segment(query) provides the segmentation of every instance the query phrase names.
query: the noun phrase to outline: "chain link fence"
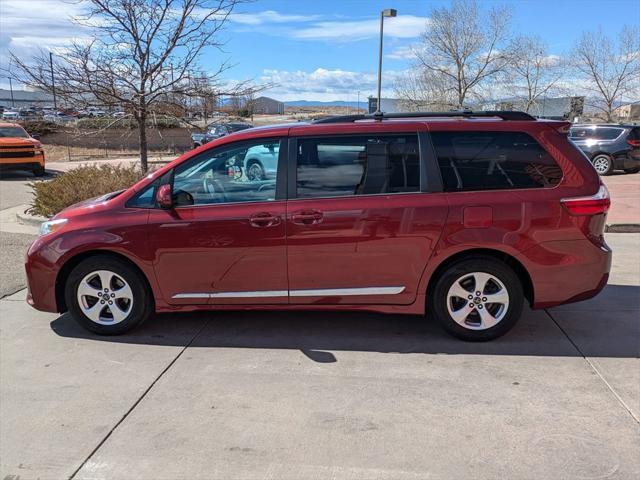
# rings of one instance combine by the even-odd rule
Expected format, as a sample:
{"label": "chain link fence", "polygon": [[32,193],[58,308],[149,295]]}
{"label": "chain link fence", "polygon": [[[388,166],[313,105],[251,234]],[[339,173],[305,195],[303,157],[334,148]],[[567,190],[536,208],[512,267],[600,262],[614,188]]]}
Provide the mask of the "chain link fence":
{"label": "chain link fence", "polygon": [[[138,129],[119,129],[85,130],[65,129],[59,131],[43,134],[40,139],[48,153],[48,160],[53,161],[75,161],[91,159],[112,159],[139,155],[139,146]],[[166,129],[148,128],[147,133],[149,156],[170,156],[175,157],[192,148],[191,131],[185,128],[170,128]]]}

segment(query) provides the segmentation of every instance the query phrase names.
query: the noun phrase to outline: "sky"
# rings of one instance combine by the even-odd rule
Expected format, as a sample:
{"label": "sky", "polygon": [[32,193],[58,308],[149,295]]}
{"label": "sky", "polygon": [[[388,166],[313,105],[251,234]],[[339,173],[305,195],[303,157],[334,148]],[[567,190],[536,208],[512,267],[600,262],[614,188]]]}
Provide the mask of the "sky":
{"label": "sky", "polygon": [[[258,0],[242,4],[234,11],[221,35],[225,44],[222,50],[210,49],[205,52],[201,62],[204,70],[215,71],[222,61],[228,60],[233,67],[225,72],[226,80],[252,79],[258,83],[278,85],[264,93],[283,101],[301,100],[322,101],[356,101],[359,92],[361,100],[375,93],[377,72],[380,9],[396,8],[399,16],[385,20],[383,69],[384,73],[383,96],[393,96],[393,80],[412,65],[411,50],[420,40],[420,36],[427,27],[431,8],[449,5],[449,1],[409,0]],[[519,33],[539,35],[548,42],[550,54],[559,55],[568,53],[581,32],[602,28],[609,36],[616,36],[624,22],[640,24],[640,0],[478,0],[482,6],[511,5],[513,14],[513,30]],[[79,12],[79,5],[68,0],[0,0],[0,59],[3,68],[7,66],[8,50],[26,57],[41,47],[54,50],[83,34],[68,19]],[[0,86],[6,89],[9,80],[1,78]]]}

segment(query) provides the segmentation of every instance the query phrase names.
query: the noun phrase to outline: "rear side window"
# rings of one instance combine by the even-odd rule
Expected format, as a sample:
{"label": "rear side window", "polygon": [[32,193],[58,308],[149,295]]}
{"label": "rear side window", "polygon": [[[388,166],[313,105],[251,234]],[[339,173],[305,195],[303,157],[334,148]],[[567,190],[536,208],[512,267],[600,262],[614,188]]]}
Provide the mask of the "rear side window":
{"label": "rear side window", "polygon": [[570,138],[577,140],[583,139],[604,140],[614,140],[619,137],[623,130],[622,128],[604,127],[575,127],[570,129]]}
{"label": "rear side window", "polygon": [[417,192],[420,188],[420,175],[418,137],[414,135],[366,135],[299,139],[298,143],[297,162],[297,198],[306,198]]}
{"label": "rear side window", "polygon": [[562,177],[562,171],[553,158],[528,134],[519,132],[435,132],[431,134],[443,180],[445,191],[459,191],[551,187],[558,184]]}

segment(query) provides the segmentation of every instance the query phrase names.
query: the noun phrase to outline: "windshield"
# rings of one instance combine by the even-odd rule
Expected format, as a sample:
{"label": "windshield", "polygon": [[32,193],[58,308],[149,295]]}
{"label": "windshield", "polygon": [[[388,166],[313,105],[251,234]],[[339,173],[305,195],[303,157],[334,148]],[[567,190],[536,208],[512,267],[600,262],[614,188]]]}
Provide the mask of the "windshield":
{"label": "windshield", "polygon": [[11,137],[26,138],[30,138],[26,131],[22,128],[17,126],[11,126],[9,127],[0,127],[0,137]]}

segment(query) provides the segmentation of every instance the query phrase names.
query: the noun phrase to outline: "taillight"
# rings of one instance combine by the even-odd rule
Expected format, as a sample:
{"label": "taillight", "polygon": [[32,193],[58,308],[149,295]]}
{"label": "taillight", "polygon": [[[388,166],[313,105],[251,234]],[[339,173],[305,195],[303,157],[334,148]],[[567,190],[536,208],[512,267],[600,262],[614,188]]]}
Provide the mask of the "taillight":
{"label": "taillight", "polygon": [[630,139],[628,139],[627,142],[629,145],[635,148],[639,148],[640,146],[640,140]]}
{"label": "taillight", "polygon": [[609,209],[611,204],[609,191],[604,184],[601,184],[599,190],[595,195],[591,196],[568,198],[561,199],[561,203],[570,214],[579,216],[584,215],[593,215],[606,213]]}

